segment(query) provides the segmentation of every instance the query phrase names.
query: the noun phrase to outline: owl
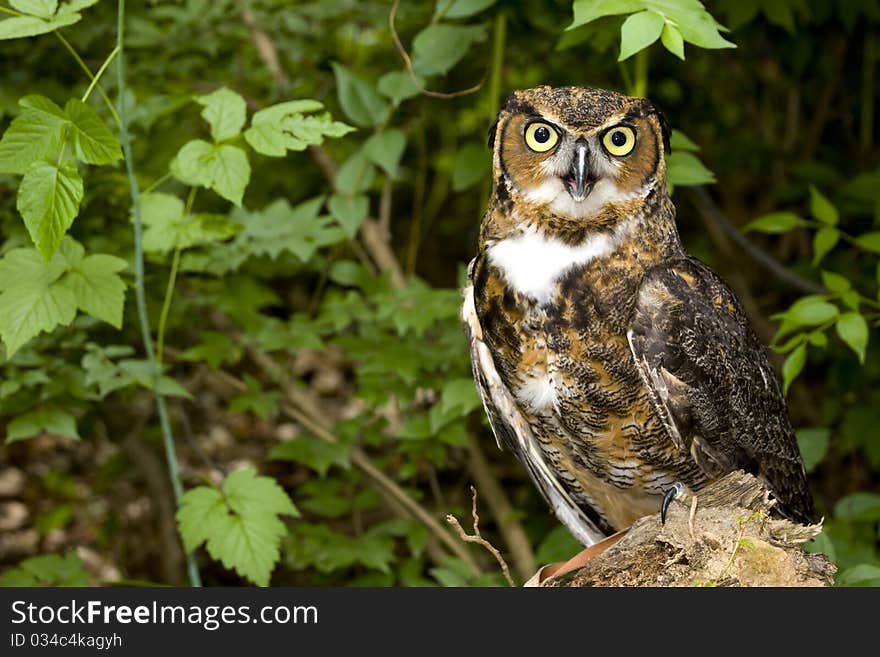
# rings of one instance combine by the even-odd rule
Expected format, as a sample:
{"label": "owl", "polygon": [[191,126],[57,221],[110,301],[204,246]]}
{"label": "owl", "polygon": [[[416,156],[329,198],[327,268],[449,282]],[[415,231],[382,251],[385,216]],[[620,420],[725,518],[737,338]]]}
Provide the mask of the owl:
{"label": "owl", "polygon": [[775,374],[734,293],[713,270],[684,251],[675,222],[675,209],[667,190],[665,156],[669,149],[667,122],[650,101],[600,89],[544,86],[512,93],[490,132],[494,173],[493,192],[481,226],[478,253],[469,266],[462,313],[469,344],[474,378],[497,441],[515,454],[557,517],[582,544],[589,545],[657,510],[683,485],[695,490],[737,468],[753,473],[767,485],[782,515],[807,523],[814,511],[804,468]]}

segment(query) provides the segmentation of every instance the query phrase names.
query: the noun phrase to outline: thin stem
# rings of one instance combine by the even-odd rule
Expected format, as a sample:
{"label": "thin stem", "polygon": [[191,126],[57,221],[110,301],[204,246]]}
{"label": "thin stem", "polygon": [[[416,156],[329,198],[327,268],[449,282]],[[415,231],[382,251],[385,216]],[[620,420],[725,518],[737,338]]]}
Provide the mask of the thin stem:
{"label": "thin stem", "polygon": [[[90,80],[94,82],[96,77],[91,71],[77,52],[70,43],[60,32],[56,30],[52,33],[58,38]],[[113,104],[101,85],[97,83],[97,88],[100,95],[104,101],[117,125],[121,129],[121,121],[120,116]]]}
{"label": "thin stem", "polygon": [[[153,371],[154,389],[168,468],[176,503],[179,505],[183,490],[179,475],[177,461],[166,402],[164,398],[158,391],[158,383],[160,371],[156,363],[150,332],[145,293],[143,245],[142,237],[143,231],[138,183],[134,171],[130,136],[128,130],[124,96],[126,88],[124,46],[125,0],[118,0],[117,33],[117,47],[119,51],[117,61],[118,99],[118,116],[121,142],[130,189],[134,219],[135,256],[134,261],[136,285],[135,290],[138,314],[142,339],[148,360],[154,364]],[[189,578],[192,586],[201,586],[201,580],[193,554],[187,552],[186,557]]]}
{"label": "thin stem", "polygon": [[159,178],[142,191],[146,194],[150,193],[160,186],[165,182],[172,177],[172,174],[169,172]]}
{"label": "thin stem", "polygon": [[119,50],[118,46],[113,49],[97,72],[94,76],[89,86],[83,96],[81,101],[86,102],[91,93],[115,56],[118,54]]}
{"label": "thin stem", "polygon": [[648,81],[648,49],[646,48],[636,53],[635,58],[635,77],[633,91],[633,95],[639,97],[644,97],[647,95]]}
{"label": "thin stem", "polygon": [[163,361],[163,353],[164,339],[168,317],[175,288],[181,253],[181,248],[178,246],[175,250],[173,256],[171,270],[167,284],[157,331],[156,361],[158,369],[161,369]]}

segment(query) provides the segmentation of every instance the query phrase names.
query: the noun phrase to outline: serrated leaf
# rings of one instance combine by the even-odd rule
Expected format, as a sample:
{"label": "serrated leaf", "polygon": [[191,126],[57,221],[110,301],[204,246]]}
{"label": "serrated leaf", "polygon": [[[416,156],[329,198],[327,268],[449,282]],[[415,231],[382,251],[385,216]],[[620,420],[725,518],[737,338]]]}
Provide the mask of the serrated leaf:
{"label": "serrated leaf", "polygon": [[231,223],[226,215],[214,215],[208,214],[184,215],[185,206],[181,200],[171,195],[162,193],[149,193],[142,196],[141,211],[142,221],[145,227],[143,235],[143,247],[146,252],[167,253],[177,248],[186,249],[199,245],[219,242],[233,236],[240,229],[240,225]]}
{"label": "serrated leaf", "polygon": [[50,406],[37,409],[15,417],[6,427],[6,444],[40,435],[45,432],[78,440],[81,439],[76,428],[76,421],[73,415],[57,407]]}
{"label": "serrated leaf", "polygon": [[795,214],[787,211],[779,211],[766,214],[752,221],[744,227],[744,231],[755,231],[770,234],[779,234],[788,232],[794,229],[801,223],[801,219]]}
{"label": "serrated leaf", "polygon": [[366,217],[369,210],[369,199],[366,195],[348,196],[335,194],[328,200],[328,207],[333,217],[337,220],[347,236],[351,239],[356,235],[359,228]]}
{"label": "serrated leaf", "polygon": [[623,61],[638,52],[646,48],[655,42],[661,36],[665,23],[663,16],[650,10],[646,10],[631,15],[625,20],[621,28],[621,43],[618,61]]}
{"label": "serrated leaf", "polygon": [[204,542],[210,556],[259,586],[268,585],[271,573],[280,556],[280,543],[287,530],[279,515],[299,515],[291,500],[274,479],[257,475],[255,468],[245,468],[227,475],[221,490],[202,486],[185,492],[176,517],[186,550],[191,551]]}
{"label": "serrated leaf", "polygon": [[823,459],[827,452],[829,446],[831,430],[826,427],[801,428],[796,431],[796,437],[800,452],[803,459],[805,468],[807,472],[812,472]]}
{"label": "serrated leaf", "polygon": [[417,84],[413,80],[412,76],[406,71],[393,71],[383,75],[378,81],[377,85],[377,89],[381,94],[390,99],[395,106],[398,106],[402,101],[419,95],[420,91],[420,86],[424,88],[424,80],[416,76]]}
{"label": "serrated leaf", "polygon": [[786,359],[783,365],[782,371],[783,377],[783,394],[786,395],[790,386],[803,369],[806,362],[806,344],[800,344],[797,348],[793,350]]}
{"label": "serrated leaf", "polygon": [[58,248],[64,236],[78,213],[83,194],[83,182],[76,168],[70,163],[59,165],[46,161],[37,161],[29,166],[20,184],[17,199],[17,209],[21,214],[33,242],[47,263]]}
{"label": "serrated leaf", "polygon": [[65,112],[70,120],[69,142],[73,151],[74,157],[79,160],[93,165],[105,165],[122,159],[123,155],[120,144],[117,139],[91,107],[78,99],[70,99],[65,106]]}
{"label": "serrated leaf", "polygon": [[427,76],[448,73],[467,53],[474,41],[482,38],[485,29],[480,26],[437,23],[427,26],[418,33],[413,41],[413,68],[418,75]]}
{"label": "serrated leaf", "polygon": [[345,468],[349,468],[349,446],[342,443],[333,443],[309,436],[303,436],[282,442],[271,450],[270,457],[275,460],[290,461],[301,463],[316,471],[321,477],[325,476],[331,465],[335,465]]}
{"label": "serrated leaf", "polygon": [[214,331],[202,331],[199,336],[200,343],[184,351],[180,356],[181,360],[193,362],[205,362],[215,371],[220,369],[221,365],[228,363],[233,364],[239,360],[243,350],[225,334]]}
{"label": "serrated leaf", "polygon": [[245,152],[239,147],[226,144],[210,144],[202,140],[192,140],[181,148],[172,164],[172,172],[178,179],[187,184],[203,186],[211,189],[237,206],[241,206],[243,194],[250,179],[251,169]]}
{"label": "serrated leaf", "polygon": [[372,85],[339,63],[333,61],[332,65],[336,79],[338,99],[344,113],[354,124],[365,127],[379,125],[384,121],[389,107],[387,101],[382,98]]}
{"label": "serrated leaf", "polygon": [[363,152],[369,160],[380,167],[394,179],[398,176],[398,166],[406,146],[406,139],[402,131],[395,129],[389,129],[382,132],[374,134],[364,143]]}
{"label": "serrated leaf", "polygon": [[47,265],[36,250],[31,248],[18,248],[8,251],[0,260],[0,336],[5,344],[7,358],[11,357],[22,345],[43,331],[49,332],[59,325],[69,325],[76,315],[76,298],[71,290],[57,282],[65,270],[64,260],[59,254]]}
{"label": "serrated leaf", "polygon": [[81,14],[65,12],[57,15],[48,20],[30,16],[16,16],[0,21],[0,40],[5,40],[35,36],[48,33],[60,28],[77,23],[81,18]]}
{"label": "serrated leaf", "polygon": [[11,123],[0,141],[0,173],[8,173],[23,174],[32,163],[50,157],[56,157],[65,138],[65,128],[70,121],[64,111],[50,100],[42,96],[30,95],[19,100],[22,111]]}
{"label": "serrated leaf", "polygon": [[209,94],[196,97],[196,101],[204,107],[200,115],[210,124],[213,141],[219,142],[238,135],[244,126],[247,114],[245,101],[239,94],[224,87],[222,87]]}
{"label": "serrated leaf", "polygon": [[462,378],[451,380],[445,383],[442,389],[441,396],[441,408],[444,413],[454,413],[460,416],[465,416],[472,411],[480,407],[482,403],[478,394],[472,378]]}
{"label": "serrated leaf", "polygon": [[265,391],[262,387],[259,380],[245,373],[244,381],[248,389],[235,397],[230,403],[228,409],[229,413],[239,413],[250,412],[263,419],[267,419],[277,414],[281,393],[276,390]]}
{"label": "serrated leaf", "polygon": [[52,554],[40,555],[26,559],[13,568],[6,571],[0,576],[0,587],[38,587],[43,586],[66,587],[83,587],[89,584],[90,576],[78,555],[73,549],[64,555]]}
{"label": "serrated leaf", "polygon": [[157,381],[155,381],[154,374],[156,370],[156,365],[154,361],[143,359],[126,359],[118,361],[117,366],[124,375],[139,385],[165,396],[177,396],[187,398],[193,397],[189,391],[171,377],[160,374]]}
{"label": "serrated leaf", "polygon": [[860,363],[864,364],[869,335],[868,325],[864,317],[859,312],[847,312],[840,315],[836,323],[836,331],[841,340],[851,348],[858,356]]}
{"label": "serrated leaf", "polygon": [[826,226],[819,229],[815,234],[813,240],[813,256],[812,265],[817,266],[828,252],[832,250],[839,240],[840,236],[840,232],[834,227]]}
{"label": "serrated leaf", "polygon": [[250,126],[244,134],[246,140],[257,152],[274,157],[283,157],[287,151],[302,151],[309,145],[322,143],[325,137],[340,137],[354,130],[351,126],[333,120],[329,113],[311,116],[305,114],[324,108],[320,102],[312,100],[300,100],[282,103],[268,107],[255,113]]}
{"label": "serrated leaf", "polygon": [[810,199],[810,210],[814,218],[823,223],[832,226],[837,224],[839,219],[839,214],[837,210],[825,196],[821,194],[815,186],[809,185]]}
{"label": "serrated leaf", "polygon": [[684,42],[681,33],[675,26],[668,22],[664,22],[664,26],[661,35],[661,41],[665,48],[680,59],[685,61]]}
{"label": "serrated leaf", "polygon": [[94,254],[85,257],[69,270],[60,283],[72,291],[78,308],[95,318],[107,322],[119,330],[122,326],[125,292],[126,285],[117,273],[127,268],[127,262],[115,256],[104,254]]}
{"label": "serrated leaf", "polygon": [[29,15],[47,19],[51,18],[56,12],[58,8],[58,0],[9,0],[9,3],[12,8],[22,13]]}

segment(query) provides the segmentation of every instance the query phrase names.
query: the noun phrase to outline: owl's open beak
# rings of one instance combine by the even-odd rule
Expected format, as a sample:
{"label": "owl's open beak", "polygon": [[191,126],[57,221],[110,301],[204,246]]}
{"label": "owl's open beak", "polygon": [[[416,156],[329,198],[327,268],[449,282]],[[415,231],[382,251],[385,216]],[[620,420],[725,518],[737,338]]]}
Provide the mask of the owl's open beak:
{"label": "owl's open beak", "polygon": [[572,197],[576,201],[583,201],[590,192],[595,179],[590,175],[589,166],[589,149],[587,143],[582,139],[578,139],[575,145],[575,149],[574,156],[569,174],[566,178],[568,185],[568,190]]}

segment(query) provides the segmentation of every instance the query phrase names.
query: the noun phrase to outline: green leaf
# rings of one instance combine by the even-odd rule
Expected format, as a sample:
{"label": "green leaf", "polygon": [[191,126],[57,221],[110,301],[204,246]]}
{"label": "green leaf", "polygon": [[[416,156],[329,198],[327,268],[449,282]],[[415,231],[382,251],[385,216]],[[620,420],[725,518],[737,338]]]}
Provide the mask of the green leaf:
{"label": "green leaf", "polygon": [[814,218],[821,222],[832,226],[837,224],[839,219],[839,214],[837,210],[825,196],[821,194],[815,186],[809,185],[810,199],[810,210]]}
{"label": "green leaf", "polygon": [[6,444],[47,433],[71,438],[76,440],[80,439],[76,427],[76,421],[73,415],[57,407],[50,406],[37,409],[15,417],[6,427]]}
{"label": "green leaf", "polygon": [[836,585],[842,587],[880,587],[880,566],[864,563],[866,564],[859,564],[842,571],[836,578]]}
{"label": "green leaf", "polygon": [[123,158],[121,147],[117,139],[91,107],[78,99],[70,99],[65,106],[65,112],[70,120],[70,142],[74,156],[79,160],[90,164],[99,165],[109,164]]}
{"label": "green leaf", "polygon": [[192,362],[206,362],[214,371],[219,370],[223,364],[235,364],[240,358],[243,350],[225,334],[214,331],[202,331],[199,335],[200,343],[184,351],[180,356],[181,360]]}
{"label": "green leaf", "polygon": [[380,93],[390,99],[395,106],[398,106],[402,101],[419,95],[420,91],[420,86],[424,88],[424,80],[416,76],[417,84],[413,80],[408,71],[392,71],[382,76],[377,83],[377,88]]}
{"label": "green leaf", "polygon": [[79,309],[95,318],[106,322],[118,329],[121,329],[124,308],[125,284],[117,273],[127,268],[127,262],[115,256],[104,254],[85,255],[83,247],[72,239],[67,239],[62,243],[60,253],[67,262],[67,272],[58,285],[70,290]]}
{"label": "green leaf", "polygon": [[71,550],[64,555],[48,554],[31,557],[21,562],[15,567],[4,572],[0,577],[0,587],[35,587],[44,586],[67,587],[83,587],[89,584],[90,576],[75,550]]}
{"label": "green leaf", "polygon": [[684,42],[681,33],[675,26],[668,22],[665,22],[661,34],[661,41],[665,48],[680,59],[685,61]]}
{"label": "green leaf", "polygon": [[489,174],[491,167],[490,154],[483,144],[467,143],[456,154],[453,171],[452,186],[453,191],[462,191],[471,187]]}
{"label": "green leaf", "polygon": [[279,561],[281,540],[288,530],[279,515],[300,515],[290,499],[274,479],[257,475],[255,468],[245,468],[227,475],[221,489],[200,486],[184,493],[177,515],[178,525],[186,551],[192,551],[204,542],[211,557],[259,586],[268,586],[273,567]]}
{"label": "green leaf", "polygon": [[703,48],[731,48],[736,46],[722,37],[720,31],[725,30],[705,9],[702,3],[696,0],[576,0],[573,4],[573,21],[566,29],[571,30],[606,16],[630,14],[646,10],[650,10],[662,16],[666,22],[675,26],[685,41]]}
{"label": "green leaf", "polygon": [[856,243],[864,249],[876,253],[880,253],[880,231],[873,231],[875,232],[864,233],[856,238]]}
{"label": "green leaf", "polygon": [[56,12],[58,8],[58,0],[9,0],[9,3],[13,9],[25,14],[46,19],[50,19]]}
{"label": "green leaf", "polygon": [[199,245],[222,241],[234,235],[240,229],[240,225],[231,223],[226,215],[197,214],[184,216],[184,203],[175,196],[162,193],[149,193],[142,195],[141,213],[144,226],[143,243],[144,250],[148,252],[166,253],[177,248],[186,249]]}
{"label": "green leaf", "polygon": [[53,17],[48,20],[36,17],[28,16],[13,17],[0,21],[0,40],[12,39],[35,36],[51,32],[55,30],[78,22],[81,18],[81,14],[65,12]]}
{"label": "green leaf", "polygon": [[793,304],[784,314],[786,318],[797,325],[805,325],[809,326],[818,325],[832,319],[838,315],[839,309],[835,305],[828,302],[819,296],[811,295],[800,299]]}
{"label": "green leaf", "polygon": [[797,377],[803,369],[806,362],[806,345],[802,343],[795,349],[789,355],[784,362],[782,370],[783,378],[783,394],[786,395],[791,384]]}
{"label": "green leaf", "polygon": [[220,142],[238,135],[244,126],[246,119],[246,104],[243,98],[237,93],[232,91],[225,87],[221,87],[210,94],[199,96],[194,100],[203,106],[201,116],[210,124],[213,141]]}
{"label": "green leaf", "polygon": [[418,75],[427,76],[448,73],[467,53],[474,41],[482,38],[484,34],[484,28],[479,26],[436,23],[426,27],[417,34],[413,42],[413,68]]}
{"label": "green leaf", "polygon": [[646,48],[656,41],[661,36],[665,23],[663,16],[652,11],[646,10],[631,15],[625,20],[621,28],[621,43],[618,61],[623,61],[638,52]]}
{"label": "green leaf", "polygon": [[435,15],[444,18],[454,19],[467,18],[483,11],[495,4],[496,0],[436,0]]}
{"label": "green leaf", "polygon": [[796,430],[796,437],[800,452],[807,472],[812,472],[825,456],[829,447],[831,430],[826,427],[814,427],[812,428],[804,428]]}
{"label": "green leaf", "polygon": [[333,216],[339,223],[343,230],[350,239],[354,238],[360,226],[367,215],[369,210],[369,200],[367,196],[363,195],[359,195],[351,197],[335,194],[328,200],[328,208]]}
{"label": "green leaf", "polygon": [[46,97],[35,95],[28,95],[19,100],[22,111],[11,123],[0,141],[0,173],[24,174],[30,165],[37,161],[57,156],[65,137],[65,129],[69,122],[69,118],[63,110]]}
{"label": "green leaf", "polygon": [[668,154],[666,158],[668,183],[671,187],[707,184],[715,182],[715,176],[692,152],[678,151]]}
{"label": "green leaf", "polygon": [[698,152],[701,148],[685,134],[677,129],[673,129],[671,133],[670,142],[671,149],[674,151],[678,150]]}
{"label": "green leaf", "polygon": [[867,323],[864,317],[858,312],[847,312],[840,315],[836,323],[836,331],[841,340],[851,348],[858,356],[860,363],[864,364],[869,333]]}
{"label": "green leaf", "polygon": [[814,253],[812,262],[813,266],[817,266],[828,252],[832,250],[839,240],[840,236],[840,232],[834,227],[826,226],[819,229],[815,234],[813,240],[813,249]]}
{"label": "green leaf", "polygon": [[321,477],[325,476],[331,465],[335,465],[345,468],[349,468],[349,446],[342,443],[333,443],[309,436],[302,436],[281,443],[273,448],[270,453],[270,459],[301,463],[316,471]]}
{"label": "green leaf", "polygon": [[830,271],[822,270],[821,275],[823,284],[829,291],[837,293],[842,293],[851,289],[851,283],[847,278],[839,274]]}
{"label": "green leaf", "polygon": [[834,515],[836,519],[847,520],[851,522],[874,522],[880,520],[880,495],[874,493],[862,492],[858,492],[847,496],[840,499],[835,506]]}
{"label": "green leaf", "polygon": [[387,101],[382,98],[371,84],[361,78],[339,63],[333,61],[332,65],[336,79],[338,99],[344,113],[352,122],[359,126],[377,126],[385,120],[389,107]]}
{"label": "green leaf", "polygon": [[795,228],[801,223],[801,219],[795,214],[787,211],[782,211],[765,214],[749,223],[744,228],[745,231],[756,231],[771,234],[777,234],[789,232]]}
{"label": "green leaf", "polygon": [[156,382],[153,374],[156,370],[156,365],[154,361],[143,359],[125,359],[118,362],[118,367],[125,377],[145,388],[166,396],[176,396],[186,398],[193,397],[184,387],[172,378],[161,374]]}
{"label": "green leaf", "polygon": [[566,527],[559,525],[550,531],[538,545],[535,556],[536,562],[540,564],[548,564],[562,561],[566,561],[581,551],[583,547],[571,534]]}
{"label": "green leaf", "polygon": [[369,189],[375,179],[376,169],[374,165],[368,161],[363,150],[359,150],[350,156],[338,169],[335,181],[336,191],[344,195],[352,196],[365,191]]}
{"label": "green leaf", "polygon": [[78,213],[83,194],[83,182],[76,168],[70,163],[59,165],[46,161],[37,161],[29,166],[20,184],[17,199],[17,209],[21,214],[33,242],[46,262],[50,260],[58,248],[64,236]]}
{"label": "green leaf", "polygon": [[245,152],[240,147],[223,144],[210,144],[202,140],[192,140],[182,147],[172,163],[172,172],[176,178],[189,185],[197,185],[212,189],[224,198],[241,207],[243,194],[250,179],[251,169]]}
{"label": "green leaf", "polygon": [[248,213],[244,221],[244,229],[235,242],[241,244],[253,255],[267,255],[274,259],[284,251],[291,252],[304,262],[308,261],[319,248],[347,240],[346,234],[328,217],[318,217],[325,197],[319,196],[303,202],[292,208],[286,200],[281,199],[273,203],[262,211]]}
{"label": "green leaf", "polygon": [[59,253],[47,266],[36,250],[31,248],[18,248],[8,251],[0,260],[0,334],[6,347],[6,355],[9,359],[21,346],[42,331],[50,332],[58,325],[69,325],[75,317],[77,304],[73,291],[67,286],[59,284],[58,280],[65,271],[65,262]]}
{"label": "green leaf", "polygon": [[241,413],[250,412],[264,420],[277,415],[279,402],[281,395],[277,390],[267,391],[263,390],[260,381],[248,374],[244,374],[244,381],[247,387],[246,391],[241,393],[230,402],[228,409],[229,413]]}
{"label": "green leaf", "polygon": [[390,129],[373,135],[364,143],[363,151],[367,158],[381,168],[393,178],[398,176],[398,166],[406,145],[406,139],[402,131],[395,129]]}
{"label": "green leaf", "polygon": [[445,383],[441,392],[441,408],[444,414],[454,413],[458,416],[465,416],[475,409],[481,407],[482,403],[478,394],[472,378],[462,378],[458,379],[453,379]]}
{"label": "green leaf", "polygon": [[250,126],[244,134],[246,140],[257,152],[274,157],[283,157],[287,151],[302,151],[309,145],[322,143],[325,137],[340,137],[354,130],[351,126],[333,120],[328,112],[313,117],[304,115],[324,108],[320,102],[312,100],[300,100],[282,103],[268,107],[255,113]]}

